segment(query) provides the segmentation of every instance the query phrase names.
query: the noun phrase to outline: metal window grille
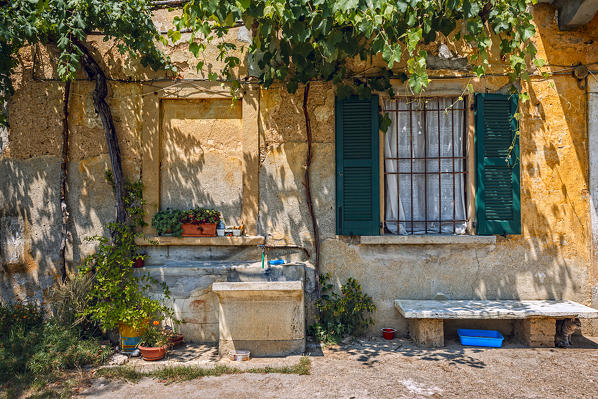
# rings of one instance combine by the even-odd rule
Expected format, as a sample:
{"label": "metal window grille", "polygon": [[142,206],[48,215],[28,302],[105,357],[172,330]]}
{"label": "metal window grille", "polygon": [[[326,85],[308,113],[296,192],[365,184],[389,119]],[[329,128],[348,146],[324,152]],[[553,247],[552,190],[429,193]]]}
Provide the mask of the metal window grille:
{"label": "metal window grille", "polygon": [[[467,165],[466,142],[467,134],[466,101],[456,97],[448,98],[444,97],[402,98],[386,101],[383,112],[395,116],[392,128],[396,129],[396,157],[384,153],[385,183],[390,179],[396,179],[397,193],[397,201],[401,202],[401,195],[411,196],[410,201],[406,200],[411,209],[403,209],[403,217],[389,218],[385,210],[385,225],[387,233],[390,222],[404,227],[404,234],[457,234],[457,227],[465,225],[467,218]],[[415,215],[413,210],[414,198],[414,180],[421,182],[423,177],[423,215]],[[414,134],[423,134],[423,154],[414,154]],[[432,184],[437,184],[438,195],[436,199],[427,198]],[[457,196],[464,203],[460,218],[457,211]],[[387,165],[388,160],[395,163],[396,167],[394,171],[388,170]],[[436,142],[438,147],[432,151],[428,142]],[[455,127],[455,119],[460,116],[461,127]],[[409,146],[406,150],[399,147],[401,140]],[[441,149],[441,143],[450,141],[451,145]],[[440,118],[444,118],[444,129],[441,129]],[[436,128],[430,118],[437,118]],[[416,189],[421,196],[421,183]],[[408,121],[399,126],[398,120]],[[459,185],[455,180],[462,175]],[[400,135],[409,135],[408,139],[404,137],[399,139]],[[452,198],[452,207],[447,199]],[[429,212],[432,207],[438,212]],[[416,127],[416,119],[421,122]],[[462,147],[457,152],[455,146]],[[443,209],[443,196],[445,200]]]}

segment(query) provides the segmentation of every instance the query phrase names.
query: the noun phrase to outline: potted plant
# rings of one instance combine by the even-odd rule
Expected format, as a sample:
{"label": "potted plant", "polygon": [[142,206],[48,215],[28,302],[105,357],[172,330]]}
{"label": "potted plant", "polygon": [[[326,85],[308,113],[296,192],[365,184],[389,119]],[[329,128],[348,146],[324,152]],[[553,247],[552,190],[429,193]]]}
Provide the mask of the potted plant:
{"label": "potted plant", "polygon": [[144,360],[149,361],[161,360],[166,354],[167,345],[169,344],[171,334],[167,331],[160,327],[160,321],[154,320],[151,325],[146,328],[142,336],[138,347]]}
{"label": "potted plant", "polygon": [[168,208],[165,210],[159,211],[153,216],[152,221],[152,225],[157,231],[158,235],[165,236],[175,236],[180,237],[182,232],[182,227],[181,222],[182,212],[178,210]]}
{"label": "potted plant", "polygon": [[182,235],[184,237],[216,236],[216,229],[217,225],[220,220],[220,213],[213,209],[199,208],[195,208],[185,211],[181,211]]}
{"label": "potted plant", "polygon": [[109,227],[119,239],[118,246],[114,244],[111,238],[100,236],[90,238],[97,240],[99,244],[95,253],[86,258],[82,268],[82,273],[88,273],[94,280],[88,296],[91,305],[86,308],[82,315],[100,323],[104,331],[110,331],[118,327],[120,334],[122,351],[133,351],[139,342],[140,337],[146,329],[151,318],[159,314],[163,317],[174,318],[174,311],[160,301],[149,296],[151,286],[159,286],[165,299],[170,299],[170,293],[165,283],[157,281],[147,273],[136,272],[133,266],[139,255],[138,248],[135,244],[135,238],[140,235],[135,233],[125,226],[114,223]]}
{"label": "potted plant", "polygon": [[133,255],[133,268],[140,268],[144,266],[145,265],[145,261],[148,257],[148,255],[135,250],[135,251]]}
{"label": "potted plant", "polygon": [[233,236],[241,236],[243,232],[244,228],[244,226],[242,225],[238,226],[234,226],[232,230],[233,234]]}
{"label": "potted plant", "polygon": [[[183,344],[184,342],[184,336],[175,329],[169,326],[168,325],[165,329],[165,331],[169,334],[168,341],[168,346],[169,348],[173,348]],[[177,325],[180,321],[174,321]]]}

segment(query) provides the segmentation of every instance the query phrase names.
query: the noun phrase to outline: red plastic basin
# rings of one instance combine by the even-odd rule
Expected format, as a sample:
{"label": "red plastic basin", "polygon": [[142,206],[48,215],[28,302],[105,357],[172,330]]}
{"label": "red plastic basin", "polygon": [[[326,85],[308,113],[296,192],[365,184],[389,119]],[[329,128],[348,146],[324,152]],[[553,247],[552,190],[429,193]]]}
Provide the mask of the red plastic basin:
{"label": "red plastic basin", "polygon": [[393,328],[385,328],[381,329],[383,337],[388,340],[392,340],[394,337],[396,330]]}

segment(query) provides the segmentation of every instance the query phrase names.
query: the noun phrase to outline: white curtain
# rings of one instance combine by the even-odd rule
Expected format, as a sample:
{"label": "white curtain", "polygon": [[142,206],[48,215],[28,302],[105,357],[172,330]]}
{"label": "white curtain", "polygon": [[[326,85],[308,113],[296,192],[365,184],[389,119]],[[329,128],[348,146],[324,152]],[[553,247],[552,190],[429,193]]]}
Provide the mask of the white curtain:
{"label": "white curtain", "polygon": [[[444,157],[464,157],[464,103],[451,98],[423,99],[402,98],[385,100],[385,109],[392,122],[385,135],[384,143],[385,165],[385,216],[387,229],[394,234],[466,234],[466,214],[464,189],[465,173],[453,173],[465,171],[465,161],[461,159],[445,159]],[[461,220],[454,224],[452,220]]]}

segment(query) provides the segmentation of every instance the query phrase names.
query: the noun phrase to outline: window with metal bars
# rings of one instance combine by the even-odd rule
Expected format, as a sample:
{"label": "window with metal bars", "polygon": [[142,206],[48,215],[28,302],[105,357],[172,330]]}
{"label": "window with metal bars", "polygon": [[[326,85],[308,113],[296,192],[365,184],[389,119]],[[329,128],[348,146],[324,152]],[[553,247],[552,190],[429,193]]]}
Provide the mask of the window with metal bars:
{"label": "window with metal bars", "polygon": [[466,107],[465,100],[455,97],[432,97],[422,98],[403,97],[385,100],[384,111],[390,118],[392,123],[384,136],[384,164],[385,198],[384,223],[385,231],[395,234],[466,234],[467,202],[466,115]]}

